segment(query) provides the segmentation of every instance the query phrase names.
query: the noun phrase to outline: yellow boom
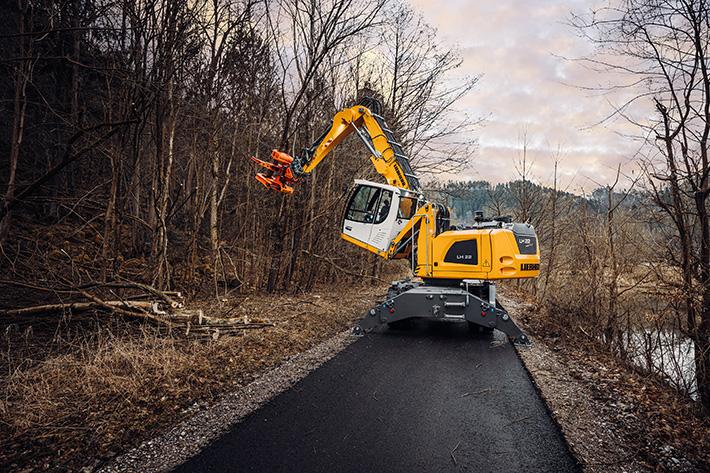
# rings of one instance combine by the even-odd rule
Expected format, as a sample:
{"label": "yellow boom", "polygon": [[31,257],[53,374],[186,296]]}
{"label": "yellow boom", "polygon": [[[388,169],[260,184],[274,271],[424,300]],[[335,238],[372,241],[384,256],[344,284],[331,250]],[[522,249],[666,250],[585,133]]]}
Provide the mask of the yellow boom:
{"label": "yellow boom", "polygon": [[418,191],[420,186],[417,178],[413,173],[409,160],[405,155],[401,145],[395,141],[392,131],[388,129],[382,117],[363,105],[357,105],[338,112],[335,116],[331,127],[308,148],[305,148],[300,156],[293,157],[277,150],[272,150],[272,157],[276,163],[271,163],[252,158],[257,163],[271,172],[267,174],[257,174],[257,179],[267,187],[286,193],[293,193],[293,186],[301,175],[311,173],[329,153],[348,136],[355,132],[367,147],[371,154],[370,159],[378,173],[384,177],[388,184],[405,189]]}

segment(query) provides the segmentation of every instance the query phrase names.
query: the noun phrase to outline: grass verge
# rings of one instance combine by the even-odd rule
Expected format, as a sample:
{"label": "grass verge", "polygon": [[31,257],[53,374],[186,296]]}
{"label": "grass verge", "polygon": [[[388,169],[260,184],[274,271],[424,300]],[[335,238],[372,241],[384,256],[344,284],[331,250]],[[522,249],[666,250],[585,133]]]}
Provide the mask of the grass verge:
{"label": "grass verge", "polygon": [[219,303],[191,304],[203,308],[207,314],[224,314],[270,320],[275,327],[244,331],[242,335],[208,340],[196,340],[141,325],[83,319],[67,319],[42,325],[4,326],[0,410],[0,471],[53,471],[78,470],[88,465],[97,465],[161,432],[187,415],[187,409],[196,402],[210,402],[226,390],[247,384],[266,370],[350,327],[384,291],[386,284],[346,289],[323,287],[309,294],[296,296],[252,296],[228,299]]}
{"label": "grass verge", "polygon": [[702,414],[699,404],[683,396],[660,379],[625,364],[591,344],[581,345],[546,329],[545,318],[533,303],[521,303],[525,295],[508,290],[504,303],[517,322],[521,323],[534,341],[533,348],[519,348],[519,354],[575,455],[587,472],[599,473],[630,472],[710,472],[710,419]]}

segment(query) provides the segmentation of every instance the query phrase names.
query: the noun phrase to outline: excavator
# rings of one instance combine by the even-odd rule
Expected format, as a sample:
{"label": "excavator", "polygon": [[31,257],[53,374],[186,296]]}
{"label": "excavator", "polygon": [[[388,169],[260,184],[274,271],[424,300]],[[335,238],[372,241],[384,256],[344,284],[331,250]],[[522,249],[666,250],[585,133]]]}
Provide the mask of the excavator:
{"label": "excavator", "polygon": [[414,278],[393,282],[384,301],[371,308],[355,328],[356,335],[368,332],[381,325],[396,326],[412,318],[467,322],[470,328],[485,331],[501,330],[515,344],[530,344],[527,337],[496,298],[496,282],[511,279],[538,277],[540,270],[540,254],[536,232],[529,223],[513,223],[510,217],[484,218],[482,212],[476,212],[474,222],[470,226],[458,227],[451,224],[449,209],[440,204],[428,201],[403,149],[381,115],[381,104],[375,99],[366,98],[353,107],[343,109],[335,115],[332,125],[310,146],[294,157],[277,150],[272,151],[273,162],[250,158],[268,172],[256,174],[256,179],[266,187],[287,194],[293,193],[298,182],[313,171],[345,138],[355,132],[370,153],[370,160],[387,184],[356,179],[342,218],[341,239],[386,259],[409,259]]}

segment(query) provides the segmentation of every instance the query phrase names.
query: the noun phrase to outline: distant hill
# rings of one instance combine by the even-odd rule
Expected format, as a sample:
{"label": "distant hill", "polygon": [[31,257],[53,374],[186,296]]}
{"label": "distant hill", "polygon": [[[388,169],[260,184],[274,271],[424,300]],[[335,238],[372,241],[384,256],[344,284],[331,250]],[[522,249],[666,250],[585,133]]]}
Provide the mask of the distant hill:
{"label": "distant hill", "polygon": [[[483,211],[485,216],[511,215],[515,220],[536,222],[540,220],[544,213],[550,211],[555,192],[553,188],[527,181],[517,180],[493,185],[487,181],[480,180],[470,181],[431,182],[426,188],[427,196],[431,199],[448,206],[452,211],[452,220],[456,223],[468,223],[472,221],[476,211]],[[557,209],[566,213],[577,210],[584,205],[589,212],[606,212],[609,193],[605,187],[596,188],[590,195],[582,196],[561,190],[557,190]],[[631,209],[646,205],[652,204],[648,195],[640,191],[633,191],[623,200],[622,207]],[[623,197],[624,193],[615,192],[613,198],[617,202]]]}

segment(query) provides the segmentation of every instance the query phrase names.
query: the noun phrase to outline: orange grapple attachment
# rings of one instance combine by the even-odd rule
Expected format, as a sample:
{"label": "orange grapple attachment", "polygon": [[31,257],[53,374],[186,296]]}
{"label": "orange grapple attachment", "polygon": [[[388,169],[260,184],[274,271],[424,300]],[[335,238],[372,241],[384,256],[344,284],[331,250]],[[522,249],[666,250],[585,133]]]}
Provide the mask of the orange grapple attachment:
{"label": "orange grapple attachment", "polygon": [[289,194],[293,192],[292,184],[297,181],[290,167],[294,159],[289,155],[274,149],[271,155],[274,162],[263,161],[251,156],[251,159],[259,165],[267,169],[270,172],[266,174],[256,173],[256,179],[266,187],[277,191]]}
{"label": "orange grapple attachment", "polygon": [[293,161],[293,158],[289,155],[285,153],[281,152],[277,150],[272,150],[272,159],[282,164],[290,165]]}

